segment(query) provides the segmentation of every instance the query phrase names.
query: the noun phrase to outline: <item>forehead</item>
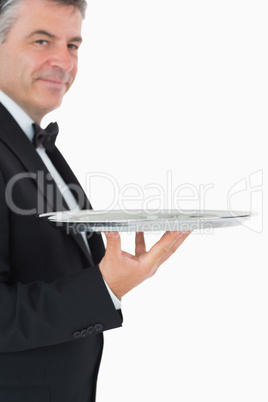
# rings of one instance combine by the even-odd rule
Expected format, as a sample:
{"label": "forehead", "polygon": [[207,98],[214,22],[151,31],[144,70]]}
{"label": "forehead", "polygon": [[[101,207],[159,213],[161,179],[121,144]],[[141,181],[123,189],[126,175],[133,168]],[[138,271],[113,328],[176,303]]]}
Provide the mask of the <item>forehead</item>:
{"label": "forehead", "polygon": [[32,30],[45,29],[53,30],[54,34],[63,32],[67,35],[70,34],[71,36],[80,34],[83,20],[83,18],[79,10],[75,7],[71,5],[64,5],[53,1],[39,0],[21,0],[19,4],[19,8],[17,11],[17,17],[12,27],[11,31],[15,30],[20,31],[21,35]]}

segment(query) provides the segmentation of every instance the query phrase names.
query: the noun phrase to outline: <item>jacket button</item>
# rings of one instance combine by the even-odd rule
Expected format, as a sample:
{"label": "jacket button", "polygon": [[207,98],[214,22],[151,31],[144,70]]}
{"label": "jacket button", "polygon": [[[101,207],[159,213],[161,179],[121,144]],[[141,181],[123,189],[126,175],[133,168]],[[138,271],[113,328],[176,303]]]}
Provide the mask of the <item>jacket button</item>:
{"label": "jacket button", "polygon": [[87,334],[90,335],[94,333],[95,331],[94,332],[94,328],[95,327],[91,326],[87,328]]}
{"label": "jacket button", "polygon": [[75,332],[73,335],[75,338],[80,338],[81,336],[81,335],[80,331]]}
{"label": "jacket button", "polygon": [[101,332],[103,329],[104,328],[102,324],[96,324],[94,327],[94,332]]}

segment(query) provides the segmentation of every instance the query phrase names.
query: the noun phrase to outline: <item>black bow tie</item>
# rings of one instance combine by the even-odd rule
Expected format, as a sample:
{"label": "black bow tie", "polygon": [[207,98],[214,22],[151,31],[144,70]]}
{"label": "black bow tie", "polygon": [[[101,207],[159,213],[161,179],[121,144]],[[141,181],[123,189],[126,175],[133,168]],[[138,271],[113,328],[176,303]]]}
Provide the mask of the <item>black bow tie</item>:
{"label": "black bow tie", "polygon": [[35,123],[33,123],[34,131],[35,132],[33,140],[33,144],[36,148],[42,146],[48,151],[52,151],[55,146],[56,137],[57,137],[59,129],[57,123],[50,123],[47,127],[46,129],[42,129],[40,126]]}

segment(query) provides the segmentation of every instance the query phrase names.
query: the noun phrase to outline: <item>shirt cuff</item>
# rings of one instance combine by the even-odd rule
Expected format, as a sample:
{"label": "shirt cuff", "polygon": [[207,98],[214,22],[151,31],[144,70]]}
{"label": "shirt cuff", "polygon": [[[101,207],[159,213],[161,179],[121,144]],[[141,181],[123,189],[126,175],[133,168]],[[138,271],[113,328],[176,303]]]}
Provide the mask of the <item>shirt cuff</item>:
{"label": "shirt cuff", "polygon": [[117,310],[121,309],[121,302],[114,294],[111,290],[110,288],[104,279],[103,279],[107,289],[113,302],[114,306]]}

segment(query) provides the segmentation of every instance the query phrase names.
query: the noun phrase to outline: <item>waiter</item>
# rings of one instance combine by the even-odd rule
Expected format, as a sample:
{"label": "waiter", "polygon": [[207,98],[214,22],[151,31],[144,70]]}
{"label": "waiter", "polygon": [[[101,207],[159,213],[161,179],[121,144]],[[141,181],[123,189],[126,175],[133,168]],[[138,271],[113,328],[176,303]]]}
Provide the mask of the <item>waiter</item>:
{"label": "waiter", "polygon": [[181,245],[189,233],[167,232],[147,253],[143,235],[139,232],[136,237],[136,251],[134,256],[122,251],[119,233],[108,233],[106,252],[100,235],[96,234],[88,238],[79,234],[56,230],[47,223],[37,218],[38,214],[62,209],[91,208],[90,204],[73,173],[55,145],[58,125],[52,124],[45,130],[40,128],[42,119],[46,114],[59,107],[63,97],[74,81],[77,71],[78,50],[82,41],[81,30],[86,8],[85,0],[0,0],[0,402],[95,402],[96,384],[103,344],[103,331],[122,326],[121,299],[126,293],[154,274],[162,263]]}

